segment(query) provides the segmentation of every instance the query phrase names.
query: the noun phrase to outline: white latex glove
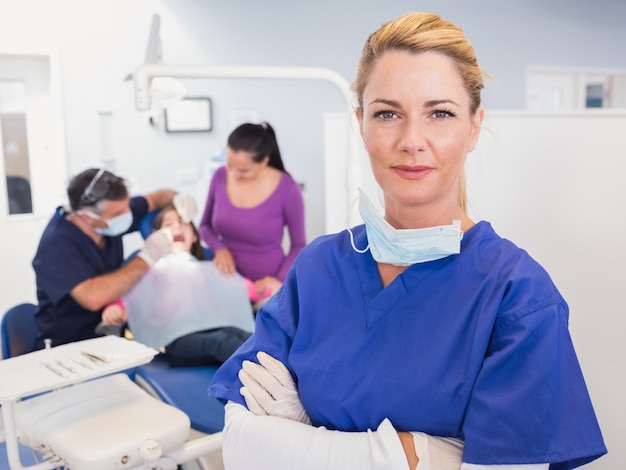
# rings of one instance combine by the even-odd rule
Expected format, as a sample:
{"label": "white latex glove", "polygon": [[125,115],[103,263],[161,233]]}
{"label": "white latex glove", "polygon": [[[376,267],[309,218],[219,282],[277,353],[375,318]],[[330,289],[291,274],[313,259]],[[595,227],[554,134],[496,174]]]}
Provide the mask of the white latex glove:
{"label": "white latex glove", "polygon": [[143,247],[137,256],[141,257],[149,266],[154,265],[157,261],[170,252],[173,237],[169,229],[164,228],[153,232],[146,240]]}
{"label": "white latex glove", "polygon": [[190,223],[194,218],[198,212],[197,206],[195,200],[192,196],[178,193],[174,196],[173,200],[173,204],[177,212],[181,218],[183,223]]}
{"label": "white latex glove", "polygon": [[249,410],[256,415],[266,415],[284,418],[311,425],[310,419],[303,406],[296,385],[290,372],[282,363],[266,353],[262,351],[256,354],[260,364],[245,360],[239,373],[239,377],[243,385],[240,391],[245,400]]}

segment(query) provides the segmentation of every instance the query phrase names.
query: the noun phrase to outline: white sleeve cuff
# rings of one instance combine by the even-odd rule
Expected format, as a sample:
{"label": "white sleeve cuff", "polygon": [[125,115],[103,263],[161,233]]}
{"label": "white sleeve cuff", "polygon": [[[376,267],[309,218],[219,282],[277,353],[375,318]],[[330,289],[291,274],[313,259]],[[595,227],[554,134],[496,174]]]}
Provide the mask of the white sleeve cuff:
{"label": "white sleeve cuff", "polygon": [[464,447],[464,440],[458,439],[434,436],[419,432],[412,432],[416,453],[419,459],[416,470],[549,470],[549,464],[527,464],[505,465],[482,465],[470,464],[462,462],[462,458]]}
{"label": "white sleeve cuff", "polygon": [[464,445],[463,440],[458,439],[434,436],[420,432],[412,432],[415,449],[419,460],[416,470],[458,470],[461,468]]}
{"label": "white sleeve cuff", "polygon": [[226,406],[223,455],[225,467],[235,469],[275,470],[277,468],[286,468],[304,470],[408,470],[408,462],[396,431],[387,419],[382,422],[376,431],[358,432],[331,431],[323,427],[318,428],[295,421],[271,416],[256,416],[241,405],[230,401]]}

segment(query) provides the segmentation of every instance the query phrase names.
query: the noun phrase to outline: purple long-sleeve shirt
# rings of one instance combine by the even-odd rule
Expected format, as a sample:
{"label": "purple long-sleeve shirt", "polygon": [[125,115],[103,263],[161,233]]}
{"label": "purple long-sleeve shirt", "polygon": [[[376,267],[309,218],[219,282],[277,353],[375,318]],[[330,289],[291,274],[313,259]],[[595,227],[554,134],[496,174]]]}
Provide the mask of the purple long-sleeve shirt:
{"label": "purple long-sleeve shirt", "polygon": [[[300,188],[289,174],[284,172],[276,189],[263,203],[251,208],[240,208],[233,205],[228,197],[226,189],[226,167],[221,167],[213,174],[204,211],[199,227],[200,236],[214,252],[225,247],[233,254],[238,273],[254,281],[269,275],[283,281],[296,256],[306,244],[304,217],[304,204]],[[287,226],[291,244],[287,254],[283,252],[282,243],[285,225]]]}

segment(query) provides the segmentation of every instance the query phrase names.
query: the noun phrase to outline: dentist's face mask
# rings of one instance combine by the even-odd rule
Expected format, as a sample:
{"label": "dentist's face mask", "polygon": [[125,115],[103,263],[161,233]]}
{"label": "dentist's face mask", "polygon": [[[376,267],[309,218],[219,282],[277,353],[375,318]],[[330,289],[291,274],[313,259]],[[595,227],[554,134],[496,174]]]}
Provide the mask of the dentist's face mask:
{"label": "dentist's face mask", "polygon": [[118,236],[126,232],[131,227],[133,220],[133,216],[130,210],[111,219],[103,219],[98,215],[92,212],[86,210],[85,213],[94,219],[101,220],[107,224],[108,228],[94,228],[95,231],[100,234],[106,236]]}
{"label": "dentist's face mask", "polygon": [[399,266],[405,266],[444,258],[450,255],[460,253],[460,244],[463,234],[460,228],[460,221],[455,220],[452,225],[431,227],[420,229],[397,229],[391,226],[379,213],[364,193],[360,190],[359,207],[360,213],[365,225],[370,250],[373,257],[377,262]]}

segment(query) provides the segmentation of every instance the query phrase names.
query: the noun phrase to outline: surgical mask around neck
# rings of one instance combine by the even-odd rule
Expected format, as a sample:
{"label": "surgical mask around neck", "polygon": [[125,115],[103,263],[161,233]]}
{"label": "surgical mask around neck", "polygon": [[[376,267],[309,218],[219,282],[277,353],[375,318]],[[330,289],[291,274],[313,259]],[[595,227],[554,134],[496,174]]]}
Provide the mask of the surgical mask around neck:
{"label": "surgical mask around neck", "polygon": [[103,219],[92,211],[87,210],[82,211],[93,218],[107,223],[108,227],[106,228],[93,228],[96,232],[102,235],[112,237],[122,235],[131,227],[133,220],[133,216],[130,210],[111,219]]}
{"label": "surgical mask around neck", "polygon": [[[375,261],[381,263],[399,266],[404,266],[441,259],[451,255],[460,253],[460,243],[463,235],[459,220],[455,220],[452,225],[431,227],[420,229],[397,229],[391,226],[379,213],[364,193],[360,189],[359,210],[365,225],[370,251]],[[365,250],[357,250],[353,245],[354,249],[361,252]]]}

